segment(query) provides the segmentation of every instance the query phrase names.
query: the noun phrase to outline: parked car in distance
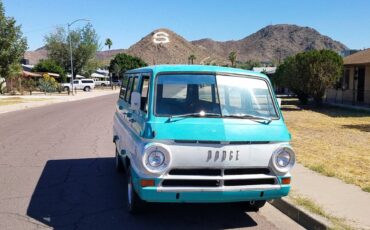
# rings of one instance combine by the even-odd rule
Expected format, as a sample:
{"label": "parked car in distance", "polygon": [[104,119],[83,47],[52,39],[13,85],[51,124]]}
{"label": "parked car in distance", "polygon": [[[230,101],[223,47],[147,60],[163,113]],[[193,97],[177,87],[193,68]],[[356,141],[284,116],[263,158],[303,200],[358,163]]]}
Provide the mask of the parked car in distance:
{"label": "parked car in distance", "polygon": [[114,80],[116,79],[112,80],[112,84],[115,85],[121,86],[119,85],[121,85],[121,81],[119,80]]}
{"label": "parked car in distance", "polygon": [[94,83],[95,81],[95,86],[100,86],[104,87],[105,86],[109,86],[110,85],[110,81],[104,80],[95,80]]}
{"label": "parked car in distance", "polygon": [[115,164],[117,171],[125,171],[127,178],[126,182],[128,211],[132,213],[142,210],[147,202],[202,203],[233,202],[243,202],[249,209],[257,211],[269,200],[287,196],[290,190],[291,170],[295,163],[295,154],[290,144],[291,136],[284,122],[280,108],[280,102],[275,96],[270,82],[267,76],[261,73],[239,69],[212,66],[190,65],[159,65],[126,71],[124,76],[113,122],[113,141],[116,145]]}
{"label": "parked car in distance", "polygon": [[[80,79],[78,80],[73,80],[73,88],[79,90],[83,90],[87,92],[95,88],[95,83],[93,79]],[[61,86],[63,89],[63,90],[67,91],[72,89],[72,84],[70,83],[62,83]]]}

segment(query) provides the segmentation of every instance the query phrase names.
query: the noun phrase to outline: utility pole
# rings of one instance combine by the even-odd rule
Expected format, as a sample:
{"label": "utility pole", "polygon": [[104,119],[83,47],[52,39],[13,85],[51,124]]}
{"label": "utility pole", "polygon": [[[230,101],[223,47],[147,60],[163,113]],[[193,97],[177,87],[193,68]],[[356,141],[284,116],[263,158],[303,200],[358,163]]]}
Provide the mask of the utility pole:
{"label": "utility pole", "polygon": [[72,22],[67,24],[68,28],[69,45],[70,51],[70,57],[71,73],[71,87],[72,95],[74,95],[73,79],[74,75],[73,68],[73,56],[72,45],[72,41],[70,31],[70,27],[75,23],[79,21],[84,21],[88,22],[91,20],[85,19],[78,19]]}

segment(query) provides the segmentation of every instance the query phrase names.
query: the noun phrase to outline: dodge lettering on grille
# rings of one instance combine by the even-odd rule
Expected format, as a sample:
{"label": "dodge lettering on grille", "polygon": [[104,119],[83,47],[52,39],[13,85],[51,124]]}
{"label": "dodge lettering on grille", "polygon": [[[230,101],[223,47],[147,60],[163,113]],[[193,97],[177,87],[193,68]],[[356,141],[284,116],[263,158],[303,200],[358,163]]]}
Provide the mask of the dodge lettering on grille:
{"label": "dodge lettering on grille", "polygon": [[216,162],[217,161],[233,161],[231,160],[238,161],[239,159],[239,150],[232,151],[234,150],[226,151],[227,150],[220,151],[216,151],[208,150],[207,158],[206,160],[207,162],[212,161]]}

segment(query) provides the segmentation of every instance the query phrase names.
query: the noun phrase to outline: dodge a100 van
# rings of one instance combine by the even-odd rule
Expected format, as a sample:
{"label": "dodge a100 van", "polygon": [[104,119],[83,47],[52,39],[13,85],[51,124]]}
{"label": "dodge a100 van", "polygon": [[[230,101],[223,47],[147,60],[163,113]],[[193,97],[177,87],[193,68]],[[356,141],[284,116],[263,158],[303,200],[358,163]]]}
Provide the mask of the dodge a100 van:
{"label": "dodge a100 van", "polygon": [[113,140],[116,146],[115,165],[118,171],[125,171],[127,176],[127,198],[128,210],[133,213],[141,210],[147,202],[207,203],[214,202],[243,202],[254,210],[258,210],[268,200],[286,196],[290,189],[291,176],[289,172],[295,163],[295,154],[289,143],[291,136],[285,124],[269,79],[263,74],[239,69],[211,66],[189,65],[160,65],[130,70],[124,75],[114,117]]}

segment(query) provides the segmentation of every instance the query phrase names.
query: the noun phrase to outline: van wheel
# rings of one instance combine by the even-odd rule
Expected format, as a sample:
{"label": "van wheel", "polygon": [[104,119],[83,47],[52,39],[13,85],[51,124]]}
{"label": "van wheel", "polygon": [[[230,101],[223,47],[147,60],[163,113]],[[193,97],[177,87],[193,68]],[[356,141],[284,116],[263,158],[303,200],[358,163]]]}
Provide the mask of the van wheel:
{"label": "van wheel", "polygon": [[117,149],[116,148],[115,155],[115,165],[116,171],[121,173],[122,172],[124,171],[124,166],[121,158]]}
{"label": "van wheel", "polygon": [[266,201],[264,200],[260,200],[256,201],[251,201],[247,202],[247,206],[249,210],[256,212],[258,212],[260,208],[262,208],[266,203]]}
{"label": "van wheel", "polygon": [[84,91],[88,92],[92,89],[88,86],[86,86],[85,88],[84,86]]}
{"label": "van wheel", "polygon": [[131,214],[135,214],[139,213],[143,210],[145,203],[138,195],[135,190],[133,185],[131,173],[131,166],[128,166],[127,175],[127,204],[128,212]]}

